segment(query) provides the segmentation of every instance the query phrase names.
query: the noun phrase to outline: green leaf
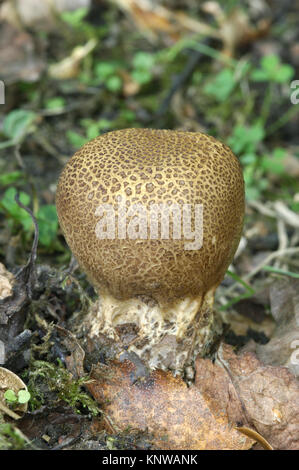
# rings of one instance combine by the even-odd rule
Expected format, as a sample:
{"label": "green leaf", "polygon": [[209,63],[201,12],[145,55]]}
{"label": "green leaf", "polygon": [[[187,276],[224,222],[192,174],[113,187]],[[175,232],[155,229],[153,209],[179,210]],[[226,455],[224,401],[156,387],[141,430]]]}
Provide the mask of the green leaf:
{"label": "green leaf", "polygon": [[228,310],[229,308],[241,300],[247,299],[253,296],[252,295],[251,293],[245,293],[240,295],[239,295],[235,297],[225,304],[220,307],[219,310],[222,311]]}
{"label": "green leaf", "polygon": [[120,91],[122,87],[122,80],[119,76],[115,75],[108,78],[105,83],[106,86],[109,91],[114,92]]}
{"label": "green leaf", "polygon": [[133,67],[136,69],[150,70],[153,66],[155,62],[155,58],[153,54],[146,52],[137,52],[133,58]]}
{"label": "green leaf", "polygon": [[98,132],[109,129],[113,127],[113,122],[104,118],[101,118],[97,123],[98,128]]}
{"label": "green leaf", "polygon": [[262,141],[265,135],[265,131],[263,127],[260,123],[256,123],[250,127],[240,126],[236,126],[233,131],[233,135],[227,140],[232,149],[236,154],[245,153],[254,153],[259,142]]}
{"label": "green leaf", "polygon": [[152,74],[148,71],[147,70],[137,69],[132,72],[132,78],[138,83],[142,85],[150,82],[152,78]]}
{"label": "green leaf", "polygon": [[39,208],[37,215],[37,219],[39,227],[39,242],[45,246],[50,246],[55,239],[57,234],[58,224],[58,220],[55,205],[45,205]]}
{"label": "green leaf", "polygon": [[285,158],[286,154],[286,153],[285,149],[281,148],[276,148],[273,153],[272,156],[264,156],[261,160],[261,166],[264,170],[268,170],[271,173],[276,174],[280,174],[284,172],[284,166],[283,162]]}
{"label": "green leaf", "polygon": [[0,176],[0,185],[5,186],[13,183],[21,179],[23,175],[22,176],[22,172],[18,171],[13,171],[15,172],[5,173],[1,175]]}
{"label": "green leaf", "polygon": [[203,78],[203,73],[198,70],[195,70],[192,75],[192,83],[195,85],[199,85],[201,82]]}
{"label": "green leaf", "polygon": [[233,72],[229,69],[225,69],[219,73],[214,80],[204,86],[204,92],[211,95],[219,101],[222,102],[228,99],[236,84]]}
{"label": "green leaf", "polygon": [[240,284],[252,295],[255,293],[255,290],[239,276],[235,273],[229,270],[227,270],[226,274],[230,276],[233,279]]}
{"label": "green leaf", "polygon": [[15,403],[17,401],[17,397],[14,391],[10,389],[8,389],[4,394],[4,396],[5,400],[6,400],[11,403]]}
{"label": "green leaf", "polygon": [[264,158],[263,158],[261,162],[261,167],[265,170],[266,170],[270,173],[279,175],[280,174],[284,171],[284,167],[281,163],[276,161],[272,158],[266,158],[268,157]]}
{"label": "green leaf", "polygon": [[226,274],[227,274],[244,287],[247,291],[248,292],[235,297],[226,304],[219,308],[223,311],[226,310],[239,301],[245,299],[250,298],[255,292],[255,290],[241,278],[235,273],[232,273],[234,272],[228,270]]}
{"label": "green leaf", "polygon": [[274,149],[273,156],[276,160],[283,160],[286,156],[286,150],[283,148],[278,147]]}
{"label": "green leaf", "polygon": [[243,155],[242,154],[241,159],[240,157],[241,161],[244,165],[248,165],[256,163],[258,156],[254,153],[247,153]]}
{"label": "green leaf", "polygon": [[69,141],[75,148],[79,148],[89,141],[89,139],[83,136],[78,133],[71,130],[66,131],[66,135]]}
{"label": "green leaf", "polygon": [[285,64],[287,65],[281,65],[281,67],[277,70],[276,74],[275,81],[279,83],[285,83],[290,81],[293,76],[295,72],[293,67],[289,65]]}
{"label": "green leaf", "polygon": [[295,212],[298,212],[299,214],[299,202],[291,202],[290,205],[291,210]]}
{"label": "green leaf", "polygon": [[262,57],[261,62],[261,67],[270,75],[274,73],[278,67],[280,63],[280,60],[278,56],[274,54],[270,54]]}
{"label": "green leaf", "polygon": [[24,404],[28,402],[29,401],[31,397],[30,393],[26,390],[20,390],[18,393],[18,401],[20,404]]}
{"label": "green leaf", "polygon": [[254,81],[270,81],[278,83],[286,83],[291,79],[295,72],[293,67],[287,64],[281,64],[280,59],[277,55],[272,54],[263,57],[260,64],[262,68],[256,69],[252,72],[251,77]]}
{"label": "green leaf", "polygon": [[[30,216],[24,209],[20,208],[15,200],[15,197],[17,192],[15,188],[9,187],[5,192],[3,197],[1,201],[1,205],[10,215],[12,217],[17,221],[23,225],[26,232],[32,227],[32,220]],[[19,198],[24,206],[28,206],[30,203],[30,196],[23,192],[19,192]]]}
{"label": "green leaf", "polygon": [[36,118],[36,114],[32,111],[20,110],[15,110],[10,112],[5,118],[3,124],[3,130],[6,136],[14,140],[16,143],[21,141],[29,130],[29,129]]}
{"label": "green leaf", "polygon": [[265,135],[265,131],[262,125],[258,123],[250,127],[248,130],[248,142],[256,144],[262,141]]}
{"label": "green leaf", "polygon": [[290,277],[299,279],[299,274],[289,271],[284,270],[277,268],[276,268],[269,266],[265,266],[264,265],[263,270],[274,273],[284,275]]}
{"label": "green leaf", "polygon": [[100,62],[95,65],[95,73],[96,77],[103,81],[104,81],[109,77],[114,74],[117,71],[118,67],[115,63],[111,62],[107,62],[103,61],[104,62]]}
{"label": "green leaf", "polygon": [[66,102],[64,98],[62,97],[56,97],[54,98],[48,99],[45,104],[46,109],[52,110],[55,109],[63,109],[65,105]]}
{"label": "green leaf", "polygon": [[255,186],[250,186],[249,184],[245,184],[245,190],[246,200],[250,201],[259,199],[260,195],[261,195],[261,190],[259,187]]}
{"label": "green leaf", "polygon": [[98,137],[99,133],[99,126],[97,122],[93,122],[92,125],[91,123],[87,129],[87,136],[88,140],[91,140],[97,137]]}
{"label": "green leaf", "polygon": [[125,121],[132,122],[136,119],[136,115],[135,112],[129,109],[123,109],[122,111],[121,109],[120,115],[121,119],[123,119]]}
{"label": "green leaf", "polygon": [[61,17],[64,21],[70,25],[75,27],[81,25],[82,21],[87,14],[89,9],[85,7],[81,7],[73,11],[66,11],[61,13]]}
{"label": "green leaf", "polygon": [[264,70],[259,69],[255,69],[251,74],[251,77],[253,81],[261,82],[263,81],[267,81],[268,79],[268,73]]}

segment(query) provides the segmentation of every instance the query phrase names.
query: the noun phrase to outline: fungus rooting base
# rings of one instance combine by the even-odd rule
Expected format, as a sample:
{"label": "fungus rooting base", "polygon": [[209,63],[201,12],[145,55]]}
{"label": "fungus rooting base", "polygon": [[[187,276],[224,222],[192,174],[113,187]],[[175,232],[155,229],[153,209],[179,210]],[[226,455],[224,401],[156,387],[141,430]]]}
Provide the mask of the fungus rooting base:
{"label": "fungus rooting base", "polygon": [[[99,300],[84,320],[84,330],[93,337],[103,334],[114,339],[117,343],[140,356],[150,368],[170,369],[180,374],[197,354],[205,355],[221,329],[213,311],[214,292],[222,280],[238,246],[242,230],[244,213],[244,185],[240,164],[229,148],[212,137],[199,133],[178,131],[143,129],[126,129],[105,134],[84,145],[69,161],[59,179],[56,201],[59,220],[68,245],[99,294]],[[196,217],[192,209],[197,205],[203,208],[201,249],[186,249],[186,238],[171,235],[185,233],[185,218],[176,218],[162,208],[173,207],[192,207],[188,228],[196,226]],[[142,208],[148,215],[154,204],[161,209],[160,217],[161,229],[158,236],[151,238],[148,231],[144,232],[143,221],[149,222],[150,216],[139,213]],[[124,200],[127,213],[124,224],[125,232],[120,230],[119,199]],[[108,231],[99,236],[97,227],[107,225],[112,221],[118,230],[112,230],[113,236],[108,236]],[[166,216],[169,237],[165,236],[162,226]]]}

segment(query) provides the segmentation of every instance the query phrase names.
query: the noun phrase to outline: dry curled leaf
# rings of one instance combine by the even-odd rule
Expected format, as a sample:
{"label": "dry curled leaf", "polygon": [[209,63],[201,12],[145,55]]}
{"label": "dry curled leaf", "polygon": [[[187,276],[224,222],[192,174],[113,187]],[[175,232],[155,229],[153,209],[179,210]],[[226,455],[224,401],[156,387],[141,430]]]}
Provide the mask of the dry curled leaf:
{"label": "dry curled leaf", "polygon": [[[201,391],[203,395],[218,412],[227,412],[230,420],[239,420],[243,414],[242,422],[247,421],[247,426],[254,428],[268,441],[273,448],[294,450],[299,448],[299,388],[295,377],[284,367],[264,366],[252,352],[246,352],[239,356],[235,355],[231,347],[227,345],[221,345],[218,352],[218,358],[215,364],[211,364],[210,360],[198,359],[196,363],[196,385]],[[231,406],[237,397],[240,406]]]}
{"label": "dry curled leaf", "polygon": [[64,80],[76,77],[80,71],[80,65],[84,58],[94,49],[98,42],[93,38],[86,43],[82,46],[76,46],[72,51],[70,55],[59,62],[50,65],[48,69],[49,74],[52,78],[57,79]]}
{"label": "dry curled leaf", "polygon": [[12,295],[12,291],[13,287],[14,277],[10,272],[6,270],[5,266],[1,263],[0,264],[0,300],[1,300]]}
{"label": "dry curled leaf", "polygon": [[84,370],[83,363],[85,355],[83,348],[82,348],[74,335],[68,330],[60,326],[56,325],[55,326],[56,331],[60,339],[62,346],[66,349],[68,353],[65,358],[66,366],[68,370],[72,373],[73,377],[79,378],[84,376]]}
{"label": "dry curled leaf", "polygon": [[203,10],[213,15],[218,25],[219,33],[223,43],[223,53],[228,56],[234,56],[235,51],[238,46],[251,43],[257,39],[264,36],[268,33],[270,26],[270,21],[267,19],[263,19],[259,21],[253,26],[250,22],[248,14],[241,8],[237,7],[233,9],[227,14],[217,2],[213,1],[207,1],[202,6]]}
{"label": "dry curled leaf", "polygon": [[239,45],[250,43],[256,39],[267,34],[270,26],[270,21],[265,19],[260,21],[254,26],[251,25],[247,14],[241,9],[237,7],[227,15],[222,9],[217,2],[205,2],[203,5],[203,10],[213,15],[217,23],[217,27],[210,26],[207,22],[201,21],[197,18],[193,18],[182,11],[171,10],[157,2],[150,0],[112,0],[115,4],[128,14],[133,20],[141,32],[147,36],[149,40],[156,41],[162,38],[168,42],[178,40],[185,35],[190,33],[201,34],[208,37],[220,39],[223,44],[223,53],[229,56],[233,56],[236,49]]}
{"label": "dry curled leaf", "polygon": [[169,9],[156,2],[149,0],[112,0],[114,3],[130,16],[143,34],[147,36],[149,40],[156,41],[163,37],[167,40],[176,41],[185,33],[197,33],[207,35],[213,37],[218,38],[219,34],[217,30],[206,23],[202,22],[187,15],[183,12],[177,12]]}
{"label": "dry curled leaf", "polygon": [[38,51],[31,35],[23,31],[19,31],[14,27],[2,21],[0,24],[0,62],[1,78],[5,83],[6,85],[21,80],[34,82],[39,78],[45,66],[45,65],[41,57],[41,51]]}
{"label": "dry curled leaf", "polygon": [[265,345],[255,345],[256,355],[266,364],[277,365],[282,365],[286,367],[297,377],[299,377],[299,279],[279,279],[272,284],[270,288],[270,299],[271,311],[276,323],[276,329],[270,341]]}
{"label": "dry curled leaf", "polygon": [[269,444],[267,440],[263,438],[260,434],[253,430],[244,426],[240,426],[242,427],[236,427],[237,430],[245,435],[250,437],[255,440],[266,450],[274,450],[272,446]]}
{"label": "dry curled leaf", "polygon": [[17,27],[27,27],[40,30],[51,30],[59,25],[57,18],[63,11],[72,11],[80,8],[84,8],[88,9],[92,1],[88,0],[13,0],[15,1],[7,0],[3,2],[0,8],[0,19],[4,19]]}

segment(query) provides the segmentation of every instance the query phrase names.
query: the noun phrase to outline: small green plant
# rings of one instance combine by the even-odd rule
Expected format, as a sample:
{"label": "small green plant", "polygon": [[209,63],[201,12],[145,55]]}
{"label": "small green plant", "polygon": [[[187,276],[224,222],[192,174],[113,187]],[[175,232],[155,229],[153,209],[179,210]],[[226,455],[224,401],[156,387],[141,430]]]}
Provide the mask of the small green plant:
{"label": "small green plant", "polygon": [[136,115],[132,110],[128,109],[120,109],[118,115],[116,118],[112,120],[102,118],[98,120],[87,119],[82,119],[80,123],[83,129],[82,133],[70,130],[66,133],[68,140],[73,147],[77,149],[84,145],[84,144],[97,137],[104,132],[118,128],[118,129],[127,127],[131,126],[138,127],[138,123],[136,121]]}
{"label": "small green plant", "polygon": [[16,406],[20,404],[25,404],[29,402],[30,398],[30,393],[26,390],[19,390],[17,395],[13,390],[9,389],[4,393],[4,397],[7,403],[8,404],[12,406]]}
{"label": "small green plant", "polygon": [[287,276],[292,278],[299,279],[299,274],[297,273],[285,270],[270,266],[264,266],[263,269],[265,271],[276,274],[284,276]]}
{"label": "small green plant", "polygon": [[261,120],[250,126],[241,126],[239,125],[234,128],[232,136],[228,139],[228,143],[231,147],[234,153],[239,156],[244,168],[244,177],[246,188],[246,196],[248,200],[257,199],[268,186],[269,183],[268,174],[283,174],[284,170],[283,162],[286,155],[285,149],[279,148],[274,149],[272,153],[262,155],[259,147],[265,136],[265,132]]}
{"label": "small green plant", "polygon": [[28,447],[29,442],[21,432],[15,427],[9,423],[1,423],[0,419],[0,450],[20,450]]}
{"label": "small green plant", "polygon": [[211,96],[215,98],[219,102],[223,102],[227,100],[231,94],[235,87],[237,82],[236,81],[234,73],[231,69],[226,68],[221,71],[214,79],[208,80],[206,84],[203,89],[206,94]]}
{"label": "small green plant", "polygon": [[54,241],[57,235],[58,225],[58,221],[56,209],[55,205],[47,204],[42,206],[38,209],[37,216],[37,220],[39,228],[39,240],[42,245],[49,247]]}
{"label": "small green plant", "polygon": [[67,137],[72,146],[76,148],[80,147],[89,141],[95,138],[100,135],[104,131],[114,128],[114,122],[103,118],[97,121],[89,119],[82,119],[80,122],[85,131],[85,137],[77,132],[71,130],[67,131]]}
{"label": "small green plant", "polygon": [[152,80],[153,76],[153,67],[155,63],[155,55],[147,52],[141,51],[135,54],[133,58],[132,63],[133,69],[131,75],[134,80],[141,85],[147,84]]}
{"label": "small green plant", "polygon": [[65,11],[61,13],[61,16],[62,20],[74,28],[79,28],[82,26],[84,19],[88,12],[88,8],[82,7],[72,11]]}
{"label": "small green plant", "polygon": [[132,79],[140,85],[144,85],[150,82],[153,77],[153,68],[156,61],[155,55],[151,53],[143,51],[139,51],[133,56],[130,67],[120,61],[100,61],[95,64],[94,71],[94,78],[91,83],[96,84],[103,84],[107,90],[113,93],[121,92],[123,85],[122,70],[131,75]]}
{"label": "small green plant", "polygon": [[62,97],[58,97],[60,96],[56,97],[50,98],[45,101],[45,108],[48,110],[60,110],[64,109],[66,102],[66,100]]}
{"label": "small green plant", "polygon": [[111,436],[108,436],[106,440],[106,444],[108,449],[111,450],[117,450],[117,447],[115,446],[116,440],[116,438]]}
{"label": "small green plant", "polygon": [[34,128],[34,123],[37,117],[36,113],[26,110],[18,109],[12,111],[4,118],[2,132],[5,140],[2,142],[0,142],[0,149],[3,148],[20,144],[23,141],[27,134],[31,132]]}
{"label": "small green plant", "polygon": [[276,147],[274,150],[271,155],[265,155],[261,157],[261,161],[260,166],[263,171],[264,169],[264,172],[268,172],[274,174],[280,175],[284,173],[285,169],[284,162],[286,155],[286,149]]}
{"label": "small green plant", "polygon": [[[90,10],[89,7],[80,7],[75,10],[71,11],[65,11],[60,13],[60,18],[62,22],[62,32],[69,43],[71,47],[75,47],[82,43],[91,39],[96,40],[100,39],[107,34],[108,26],[105,22],[101,26],[93,24],[88,18],[88,14]],[[87,57],[87,63],[89,60]]]}
{"label": "small green plant", "polygon": [[4,173],[1,175],[0,176],[0,186],[4,186],[4,187],[20,181],[23,177],[23,175],[21,171],[12,171],[14,172]]}
{"label": "small green plant", "polygon": [[260,111],[260,118],[265,124],[270,116],[271,105],[275,102],[275,92],[277,85],[289,83],[294,74],[294,71],[293,67],[287,64],[282,64],[279,57],[273,54],[262,57],[259,68],[254,69],[251,74],[251,80],[257,82],[267,82],[267,87],[264,96]]}
{"label": "small green plant", "polygon": [[294,68],[287,64],[282,64],[279,57],[276,55],[272,54],[262,57],[260,63],[260,67],[253,70],[251,74],[251,80],[258,82],[272,82],[281,84],[286,83],[290,81],[294,74]]}
{"label": "small green plant", "polygon": [[45,361],[35,360],[31,364],[28,374],[28,388],[32,397],[32,407],[37,408],[45,402],[44,393],[45,388],[57,395],[57,400],[62,400],[74,409],[78,413],[82,412],[80,410],[85,408],[94,416],[98,414],[99,410],[95,401],[86,393],[82,391],[82,386],[90,380],[88,377],[83,377],[78,379],[74,379],[71,373],[62,365],[61,361],[57,360],[58,364],[56,365]]}
{"label": "small green plant", "polygon": [[262,141],[265,135],[264,129],[261,123],[259,121],[252,124],[254,125],[248,126],[238,125],[234,127],[232,135],[229,139],[228,143],[231,147],[234,153],[243,155],[243,158],[248,162],[252,159],[251,155],[255,155],[257,148],[258,144]]}
{"label": "small green plant", "polygon": [[96,63],[94,71],[95,78],[99,83],[103,83],[107,89],[111,92],[117,92],[121,91],[123,85],[123,81],[119,73],[120,67],[121,69],[121,64],[117,62],[109,61],[103,61]]}
{"label": "small green plant", "polygon": [[[15,187],[9,187],[5,192],[0,202],[0,211],[5,213],[8,218],[9,216],[9,222],[13,230],[14,226],[22,225],[25,232],[29,232],[33,228],[32,224],[32,220],[29,214],[16,203],[15,198],[17,191]],[[26,193],[20,190],[19,195],[20,202],[26,207],[30,205],[30,196]]]}
{"label": "small green plant", "polygon": [[229,276],[236,282],[242,286],[245,290],[245,292],[236,296],[235,296],[228,302],[224,305],[223,305],[218,309],[223,311],[227,310],[233,305],[241,300],[243,300],[251,297],[255,294],[255,290],[241,278],[235,273],[229,270],[225,273]]}
{"label": "small green plant", "polygon": [[[16,188],[10,186],[5,192],[0,202],[0,212],[2,212],[9,218],[8,222],[10,225],[13,232],[20,225],[22,225],[26,235],[31,237],[33,229],[33,223],[29,214],[16,203],[15,199],[17,192]],[[49,247],[54,241],[57,235],[58,223],[56,207],[50,204],[41,206],[37,211],[36,216],[39,227],[39,240],[42,245]],[[30,206],[31,198],[27,193],[20,191],[19,194],[19,198],[22,204],[27,207]]]}
{"label": "small green plant", "polygon": [[105,28],[101,28],[93,26],[86,18],[88,12],[88,8],[82,7],[72,11],[65,11],[61,13],[60,17],[64,23],[66,23],[69,27],[69,29],[66,28],[66,34],[69,36],[70,31],[74,33],[74,39],[78,44],[78,35],[84,40],[93,38],[100,37],[102,33]]}

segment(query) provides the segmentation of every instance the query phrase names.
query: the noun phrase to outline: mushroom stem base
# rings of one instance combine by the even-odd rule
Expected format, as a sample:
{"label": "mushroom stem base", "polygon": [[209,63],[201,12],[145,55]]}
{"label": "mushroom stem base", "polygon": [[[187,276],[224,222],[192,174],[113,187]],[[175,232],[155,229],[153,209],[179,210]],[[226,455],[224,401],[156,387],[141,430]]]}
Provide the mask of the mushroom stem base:
{"label": "mushroom stem base", "polygon": [[86,317],[85,326],[91,338],[101,334],[114,340],[128,351],[136,353],[150,369],[159,368],[165,370],[171,370],[176,374],[183,374],[187,367],[193,364],[193,360],[197,355],[206,356],[214,343],[215,339],[221,332],[221,322],[213,309],[214,290],[203,297],[181,299],[171,304],[161,305],[152,299],[141,296],[123,301],[117,299],[106,293],[100,295],[100,300],[93,306],[92,310]]}

